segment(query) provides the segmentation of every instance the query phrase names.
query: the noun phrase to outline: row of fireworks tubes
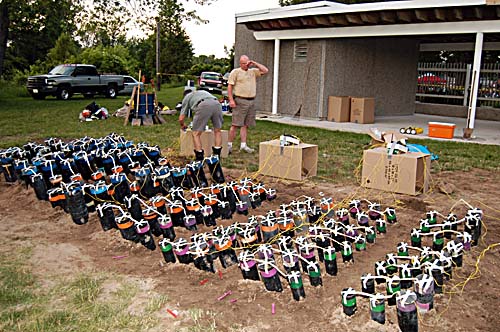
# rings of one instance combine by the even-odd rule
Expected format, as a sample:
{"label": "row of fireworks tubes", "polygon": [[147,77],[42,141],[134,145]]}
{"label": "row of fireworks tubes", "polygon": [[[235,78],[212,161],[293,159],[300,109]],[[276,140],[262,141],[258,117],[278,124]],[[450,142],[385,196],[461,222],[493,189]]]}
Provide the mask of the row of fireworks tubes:
{"label": "row of fireworks tubes", "polygon": [[143,182],[135,184],[143,197],[149,198],[159,193],[166,195],[171,187],[180,187],[188,190],[197,187],[207,188],[209,184],[204,171],[204,164],[208,165],[213,183],[225,183],[218,155],[212,155],[202,160],[197,160],[180,167],[172,167],[169,161],[162,156],[159,146],[151,146],[144,142],[136,144],[120,135],[112,134],[105,137],[96,139],[87,137],[82,138],[65,143],[61,139],[51,138],[47,139],[44,144],[30,142],[21,147],[13,147],[0,151],[0,169],[4,174],[6,181],[13,182],[20,178],[28,182],[32,176],[38,175],[42,177],[47,189],[61,187],[60,182],[70,183],[76,181],[94,183],[101,180],[117,183],[122,181],[124,177],[135,177]]}
{"label": "row of fireworks tubes", "polygon": [[[218,226],[210,233],[193,234],[189,242],[181,237],[176,240],[175,227],[184,227],[195,232],[198,225],[216,226],[217,218],[230,219],[233,213],[248,215],[248,207],[256,208],[265,200],[274,200],[277,192],[247,178],[238,182],[214,183],[206,189],[185,184],[186,172],[175,170],[165,163],[157,147],[151,147],[144,143],[135,146],[120,136],[112,134],[100,139],[84,138],[67,144],[55,139],[46,140],[45,145],[27,144],[23,149],[13,148],[0,152],[0,161],[8,182],[13,177],[9,167],[13,165],[15,174],[27,184],[33,186],[38,198],[49,200],[53,207],[60,206],[71,214],[75,223],[84,225],[88,220],[88,212],[97,211],[103,230],[118,229],[125,239],[141,243],[150,250],[157,248],[153,236],[164,238],[158,242],[166,262],[193,263],[200,269],[214,272],[213,261],[219,258],[223,267],[238,263],[245,278],[259,280],[259,272],[267,290],[282,291],[279,274],[288,279],[295,300],[305,296],[299,266],[307,273],[313,286],[322,284],[318,261],[324,262],[327,275],[337,275],[336,253],[341,251],[343,262],[353,262],[353,245],[358,251],[366,250],[366,243],[374,243],[377,233],[386,233],[386,224],[397,222],[395,211],[391,206],[382,211],[380,204],[355,200],[351,201],[348,209],[333,210],[333,198],[321,197],[318,206],[313,198],[305,197],[303,201],[295,201],[263,216],[249,216],[247,223],[236,223],[227,227]],[[285,272],[276,265],[275,253],[279,253]],[[182,180],[176,182],[174,173],[183,175]],[[109,156],[115,156],[121,163],[115,164],[114,159]],[[295,235],[307,231],[304,236]],[[367,213],[360,207],[367,207]],[[356,222],[351,225],[350,218]],[[235,250],[241,251],[237,256]]]}
{"label": "row of fireworks tubes", "polygon": [[361,201],[352,200],[348,209],[333,210],[333,199],[325,197],[319,198],[319,206],[311,196],[295,201],[288,204],[282,204],[278,210],[271,210],[265,215],[249,216],[247,223],[234,223],[227,227],[218,227],[211,233],[199,233],[192,236],[189,241],[183,238],[173,241],[167,237],[158,242],[166,263],[180,262],[186,264],[193,263],[197,268],[215,273],[214,262],[218,257],[223,268],[237,263],[245,280],[263,280],[266,290],[279,292],[283,291],[280,275],[288,281],[294,299],[298,301],[305,296],[302,278],[302,272],[307,275],[312,286],[322,285],[322,281],[320,263],[324,263],[326,274],[333,276],[337,275],[338,269],[336,258],[339,251],[345,264],[354,263],[353,251],[363,251],[367,249],[367,243],[375,243],[376,233],[386,233],[386,223],[396,223],[397,219],[394,209],[390,207],[380,212],[380,205],[370,203],[369,214],[361,210]]}
{"label": "row of fireworks tubes", "polygon": [[[357,309],[356,297],[364,297],[369,299],[369,304],[371,319],[381,324],[385,324],[385,303],[390,306],[396,305],[399,326],[402,332],[418,332],[418,313],[425,313],[434,308],[434,294],[442,294],[444,282],[452,279],[453,269],[462,267],[464,252],[470,251],[472,246],[477,246],[481,235],[483,213],[481,209],[470,207],[464,217],[460,219],[453,213],[445,216],[436,211],[430,211],[426,213],[426,218],[420,220],[420,228],[411,230],[411,243],[402,242],[397,245],[397,252],[387,254],[385,260],[375,262],[374,275],[366,273],[361,276],[361,291],[357,291],[352,288],[346,288],[341,293],[341,300],[344,313],[349,316],[353,316]],[[376,287],[379,283],[385,285],[386,294],[376,292]],[[427,242],[432,242],[432,246],[424,246],[423,242],[427,237]],[[410,255],[410,251],[416,252],[416,255]],[[443,220],[438,223],[438,217]]]}

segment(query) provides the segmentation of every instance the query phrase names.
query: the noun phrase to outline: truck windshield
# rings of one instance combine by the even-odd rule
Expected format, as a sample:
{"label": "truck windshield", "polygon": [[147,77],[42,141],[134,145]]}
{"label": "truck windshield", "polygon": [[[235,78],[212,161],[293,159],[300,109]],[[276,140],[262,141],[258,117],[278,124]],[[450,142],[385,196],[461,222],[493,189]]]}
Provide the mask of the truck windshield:
{"label": "truck windshield", "polygon": [[202,78],[204,79],[213,80],[220,80],[220,76],[219,74],[205,73],[207,74],[202,74]]}
{"label": "truck windshield", "polygon": [[51,75],[71,75],[71,74],[75,69],[77,67],[73,66],[63,65],[59,65],[52,69],[49,73]]}

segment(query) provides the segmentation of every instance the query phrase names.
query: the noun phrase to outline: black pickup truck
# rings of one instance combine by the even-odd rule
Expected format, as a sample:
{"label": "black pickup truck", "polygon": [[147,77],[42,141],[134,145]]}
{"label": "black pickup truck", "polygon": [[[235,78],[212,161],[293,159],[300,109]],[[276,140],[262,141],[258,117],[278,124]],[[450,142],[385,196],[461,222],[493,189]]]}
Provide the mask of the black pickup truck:
{"label": "black pickup truck", "polygon": [[31,96],[35,99],[43,99],[47,96],[52,95],[59,99],[64,100],[70,99],[74,93],[81,93],[86,97],[91,98],[96,94],[103,94],[107,97],[115,99],[119,91],[124,89],[124,80],[122,75],[100,75],[95,66],[83,64],[63,64],[55,67],[46,75],[32,76],[28,77],[27,88]]}

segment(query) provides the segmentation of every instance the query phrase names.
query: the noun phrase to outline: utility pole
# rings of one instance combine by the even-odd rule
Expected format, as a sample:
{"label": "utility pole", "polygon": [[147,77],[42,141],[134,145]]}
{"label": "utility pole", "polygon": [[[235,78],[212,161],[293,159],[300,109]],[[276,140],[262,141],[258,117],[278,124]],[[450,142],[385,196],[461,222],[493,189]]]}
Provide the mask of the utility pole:
{"label": "utility pole", "polygon": [[157,91],[161,91],[161,82],[160,63],[160,23],[158,18],[157,22],[156,45],[156,87]]}

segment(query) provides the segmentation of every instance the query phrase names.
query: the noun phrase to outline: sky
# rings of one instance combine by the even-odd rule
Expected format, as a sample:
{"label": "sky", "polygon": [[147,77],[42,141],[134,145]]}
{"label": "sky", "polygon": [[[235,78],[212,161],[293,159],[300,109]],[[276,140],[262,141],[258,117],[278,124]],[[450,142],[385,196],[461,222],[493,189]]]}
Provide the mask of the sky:
{"label": "sky", "polygon": [[185,3],[186,10],[190,10],[195,9],[201,18],[209,20],[208,24],[197,25],[192,22],[188,22],[184,24],[185,29],[191,40],[195,55],[214,55],[217,57],[225,57],[224,48],[225,44],[229,49],[233,46],[235,37],[235,14],[257,10],[279,7],[279,0],[216,0],[212,5],[195,6],[190,2]]}

